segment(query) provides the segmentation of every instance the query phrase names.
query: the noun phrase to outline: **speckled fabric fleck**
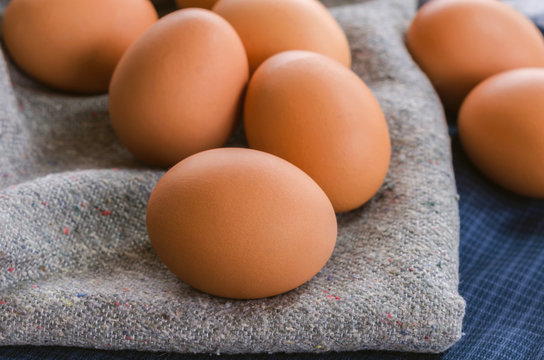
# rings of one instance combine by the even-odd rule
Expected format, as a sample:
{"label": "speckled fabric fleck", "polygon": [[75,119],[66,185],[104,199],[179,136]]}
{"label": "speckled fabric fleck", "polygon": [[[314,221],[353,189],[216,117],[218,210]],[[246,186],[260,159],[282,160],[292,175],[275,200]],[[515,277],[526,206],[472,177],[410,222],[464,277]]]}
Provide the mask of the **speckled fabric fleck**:
{"label": "speckled fabric fleck", "polygon": [[[0,344],[52,344],[101,348],[220,353],[309,352],[373,349],[437,352],[445,350],[460,338],[465,301],[457,294],[459,221],[447,126],[440,103],[429,82],[412,61],[403,45],[403,35],[417,6],[412,0],[376,0],[355,2],[330,8],[347,33],[353,50],[353,69],[367,82],[376,95],[386,115],[392,139],[392,162],[386,181],[377,195],[362,208],[338,216],[339,234],[336,249],[326,267],[309,282],[286,294],[262,300],[238,301],[216,298],[196,291],[175,278],[157,258],[146,235],[145,210],[148,197],[163,171],[143,167],[120,145],[110,127],[106,95],[86,97],[58,94],[33,83],[4,58],[0,61]],[[230,141],[231,145],[245,145],[240,129]]]}

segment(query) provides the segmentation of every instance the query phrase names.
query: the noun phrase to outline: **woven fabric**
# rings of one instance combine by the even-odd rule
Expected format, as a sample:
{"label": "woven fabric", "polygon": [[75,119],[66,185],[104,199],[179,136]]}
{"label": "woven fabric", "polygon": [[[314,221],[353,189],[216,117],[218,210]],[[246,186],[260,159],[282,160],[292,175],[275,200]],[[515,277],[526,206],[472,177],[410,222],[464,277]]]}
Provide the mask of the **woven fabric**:
{"label": "woven fabric", "polygon": [[[212,353],[295,352],[344,351],[366,349],[441,352],[459,340],[465,303],[458,293],[458,252],[459,226],[458,207],[447,127],[438,98],[403,46],[403,35],[416,9],[414,0],[376,0],[331,8],[347,33],[353,50],[353,68],[374,91],[386,115],[392,139],[392,162],[386,181],[376,197],[362,208],[339,216],[339,234],[336,248],[326,267],[309,282],[286,294],[269,299],[238,301],[218,298],[196,291],[175,278],[156,257],[145,231],[145,210],[148,196],[163,171],[144,168],[120,145],[110,127],[106,96],[82,97],[56,93],[33,83],[8,62],[0,61],[0,344],[62,345],[100,348]],[[230,145],[243,145],[240,131],[231,138]]]}

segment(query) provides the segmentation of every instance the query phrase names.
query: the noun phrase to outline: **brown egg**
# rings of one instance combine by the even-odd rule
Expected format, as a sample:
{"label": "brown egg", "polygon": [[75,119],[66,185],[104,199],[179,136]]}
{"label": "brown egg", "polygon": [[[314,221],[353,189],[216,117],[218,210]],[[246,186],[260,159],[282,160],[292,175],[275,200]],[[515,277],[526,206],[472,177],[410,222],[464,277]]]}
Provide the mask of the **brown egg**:
{"label": "brown egg", "polygon": [[544,67],[544,39],[534,24],[518,12],[508,5],[496,0],[434,0],[423,6],[415,17],[408,31],[406,40],[410,51],[415,60],[432,81],[446,108],[453,111],[457,111],[463,99],[474,86],[488,77],[503,71],[524,67]]}
{"label": "brown egg", "polygon": [[177,6],[181,8],[196,7],[202,8],[211,9],[218,0],[175,0]]}
{"label": "brown egg", "polygon": [[307,50],[321,53],[339,61],[348,67],[351,63],[351,54],[348,42],[342,29],[323,4],[315,0],[220,0],[212,9],[229,21],[240,35],[248,55],[251,73],[265,60],[273,55],[286,50]]}
{"label": "brown egg", "polygon": [[72,92],[95,93],[107,91],[111,76],[119,60],[128,47],[149,27],[157,21],[157,14],[151,2],[147,0],[12,0],[4,13],[2,29],[5,46],[16,64],[33,78],[53,88]]}
{"label": "brown egg", "polygon": [[312,179],[293,165],[275,156],[255,150],[238,148],[222,148],[201,152],[182,161],[166,173],[157,184],[150,197],[147,210],[147,229],[155,251],[168,268],[184,282],[202,291],[222,297],[246,299],[268,297],[286,292],[308,281],[323,267],[331,255],[336,242],[337,230],[336,218],[332,206],[324,193]]}
{"label": "brown egg", "polygon": [[162,18],[128,49],[115,71],[110,88],[109,106],[112,125],[119,138],[132,153],[145,162],[160,166],[171,166],[188,156],[201,151],[222,146],[229,137],[239,113],[242,96],[249,76],[247,59],[242,43],[233,28],[222,18],[213,12],[202,9],[186,9],[174,12]]}
{"label": "brown egg", "polygon": [[458,122],[459,135],[464,149],[472,161],[481,171],[498,184],[516,193],[532,197],[544,198],[544,68],[528,68],[509,71],[490,77],[472,90],[467,97],[460,110]]}
{"label": "brown egg", "polygon": [[390,141],[387,125],[379,104],[369,89],[357,75],[336,61],[322,55],[305,51],[288,51],[271,57],[259,67],[250,81],[246,98],[244,113],[245,130],[250,147],[277,155],[296,165],[312,177],[322,188],[328,196],[337,212],[347,211],[358,207],[371,198],[381,185],[386,175],[390,159]]}

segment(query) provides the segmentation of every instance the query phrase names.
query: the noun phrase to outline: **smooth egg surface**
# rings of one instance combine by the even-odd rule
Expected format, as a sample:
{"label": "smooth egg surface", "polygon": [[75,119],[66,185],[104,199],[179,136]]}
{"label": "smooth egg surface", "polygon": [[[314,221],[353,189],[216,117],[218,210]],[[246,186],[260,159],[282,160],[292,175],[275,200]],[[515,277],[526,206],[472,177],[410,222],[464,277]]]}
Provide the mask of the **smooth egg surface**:
{"label": "smooth egg surface", "polygon": [[323,55],[305,51],[287,51],[271,57],[258,68],[249,83],[244,110],[244,126],[250,147],[274,154],[292,163],[310,175],[322,188],[328,196],[337,212],[344,212],[361,206],[377,192],[384,180],[389,166],[391,151],[387,123],[379,104],[369,88],[356,74],[338,62]]}
{"label": "smooth egg surface", "polygon": [[339,61],[349,68],[351,61],[351,51],[346,37],[342,29],[323,4],[315,0],[221,0],[212,8],[215,12],[224,17],[236,30],[239,34],[247,51],[251,73],[255,70],[261,63],[271,56],[280,52],[290,50],[306,50],[321,53]]}
{"label": "smooth egg surface", "polygon": [[14,0],[9,3],[3,18],[2,29],[4,42],[8,52],[16,64],[27,74],[50,87],[68,92],[95,93],[106,92],[114,69],[125,51],[144,31],[157,21],[157,14],[150,0]]}
{"label": "smooth egg surface", "polygon": [[516,193],[531,197],[544,198],[544,68],[528,68],[514,70],[495,75],[484,81],[471,91],[464,102],[459,113],[458,128],[461,142],[468,156],[479,169],[496,183]]}
{"label": "smooth egg surface", "polygon": [[240,148],[222,148],[201,152],[183,160],[167,172],[157,184],[150,197],[147,210],[147,228],[154,249],[166,266],[184,282],[206,293],[227,298],[249,299],[273,296],[293,289],[309,280],[324,266],[331,255],[336,242],[337,228],[335,213],[326,195],[310,177],[293,165],[275,156],[255,150]]}
{"label": "smooth egg surface", "polygon": [[109,109],[113,127],[122,143],[139,159],[151,165],[167,167],[175,164],[184,158],[200,151],[222,146],[230,135],[240,111],[242,96],[249,76],[247,58],[242,43],[234,30],[223,18],[208,10],[192,8],[176,11],[162,18],[128,49],[116,69],[110,86]]}
{"label": "smooth egg surface", "polygon": [[473,87],[488,77],[507,70],[525,67],[544,67],[544,38],[535,25],[523,15],[508,5],[498,0],[435,0],[427,3],[417,13],[407,33],[407,45],[413,57],[432,82],[447,109],[456,112],[464,98]]}

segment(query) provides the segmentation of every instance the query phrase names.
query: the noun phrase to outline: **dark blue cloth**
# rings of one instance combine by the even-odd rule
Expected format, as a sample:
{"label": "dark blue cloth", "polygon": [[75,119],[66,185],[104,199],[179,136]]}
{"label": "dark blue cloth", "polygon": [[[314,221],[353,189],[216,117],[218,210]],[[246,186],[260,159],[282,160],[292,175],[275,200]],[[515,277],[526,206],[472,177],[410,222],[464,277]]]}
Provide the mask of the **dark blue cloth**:
{"label": "dark blue cloth", "polygon": [[[444,354],[432,355],[384,352],[364,352],[289,355],[285,354],[233,356],[186,355],[129,351],[102,351],[86,349],[55,347],[0,347],[0,359],[26,360],[35,359],[107,359],[148,360],[186,359],[195,360],[213,359],[222,360],[248,359],[276,360],[299,359],[345,360],[352,359],[388,360],[461,360],[469,359],[544,360],[544,201],[520,197],[498,187],[481,175],[469,162],[461,149],[454,127],[452,127],[452,140],[455,173],[460,200],[461,234],[460,249],[460,292],[467,302],[466,314],[463,325],[465,335],[457,344]],[[534,19],[544,32],[544,15]]]}

